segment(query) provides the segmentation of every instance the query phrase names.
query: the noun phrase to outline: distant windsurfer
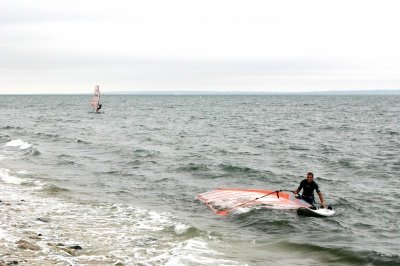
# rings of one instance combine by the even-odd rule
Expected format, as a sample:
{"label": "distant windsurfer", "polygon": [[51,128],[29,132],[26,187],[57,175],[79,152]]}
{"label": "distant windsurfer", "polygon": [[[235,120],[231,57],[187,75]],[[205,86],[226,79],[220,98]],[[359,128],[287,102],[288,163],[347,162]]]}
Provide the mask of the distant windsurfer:
{"label": "distant windsurfer", "polygon": [[312,205],[315,203],[314,196],[314,190],[316,191],[319,197],[321,206],[325,208],[325,205],[322,193],[320,192],[318,184],[313,180],[314,175],[312,172],[308,172],[307,175],[306,179],[302,180],[297,190],[293,191],[294,194],[298,194],[303,188],[303,192],[300,198]]}
{"label": "distant windsurfer", "polygon": [[95,112],[98,113],[99,113],[99,111],[102,107],[102,105],[100,103],[100,92],[99,85],[96,85],[95,88],[93,96],[91,100],[91,105]]}

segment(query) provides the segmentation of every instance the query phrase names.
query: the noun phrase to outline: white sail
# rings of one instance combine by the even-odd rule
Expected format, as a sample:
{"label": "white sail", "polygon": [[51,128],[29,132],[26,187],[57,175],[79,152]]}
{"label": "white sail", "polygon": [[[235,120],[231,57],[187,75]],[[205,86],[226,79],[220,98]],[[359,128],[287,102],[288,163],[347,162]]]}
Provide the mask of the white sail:
{"label": "white sail", "polygon": [[96,85],[95,87],[94,94],[91,101],[91,106],[96,110],[98,110],[98,108],[100,105],[100,94],[99,85]]}

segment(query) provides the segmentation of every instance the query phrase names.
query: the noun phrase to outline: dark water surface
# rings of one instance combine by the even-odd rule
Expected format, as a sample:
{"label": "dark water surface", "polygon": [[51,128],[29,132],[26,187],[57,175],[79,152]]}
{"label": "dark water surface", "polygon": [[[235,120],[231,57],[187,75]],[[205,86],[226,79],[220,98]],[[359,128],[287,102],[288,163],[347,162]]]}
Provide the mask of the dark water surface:
{"label": "dark water surface", "polygon": [[[11,255],[25,258],[27,265],[112,265],[118,262],[129,265],[400,265],[400,96],[102,96],[102,113],[96,114],[89,109],[90,96],[20,96],[0,95],[0,215],[0,260],[7,261]],[[337,212],[336,216],[326,219],[299,216],[293,211],[257,209],[223,218],[216,216],[194,197],[198,194],[220,187],[271,189],[295,189],[308,171],[313,171],[327,202],[332,203]],[[27,251],[17,248],[16,240],[26,239],[40,247],[39,251]],[[70,254],[51,244],[61,244],[66,246],[79,245],[82,249]],[[40,239],[28,238],[32,234],[41,234]]]}

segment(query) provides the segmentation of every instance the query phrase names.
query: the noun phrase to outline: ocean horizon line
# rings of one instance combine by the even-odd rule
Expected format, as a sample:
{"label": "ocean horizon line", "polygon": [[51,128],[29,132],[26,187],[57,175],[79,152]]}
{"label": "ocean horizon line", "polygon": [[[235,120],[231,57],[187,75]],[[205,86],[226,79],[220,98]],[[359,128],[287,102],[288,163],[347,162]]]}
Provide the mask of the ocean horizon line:
{"label": "ocean horizon line", "polygon": [[[382,90],[342,90],[320,91],[300,91],[296,92],[260,91],[197,91],[173,90],[161,91],[157,90],[147,91],[105,91],[101,94],[112,95],[177,95],[222,95],[244,95],[242,96],[250,95],[248,96],[255,95],[400,95],[400,89],[394,89],[392,90],[388,89]],[[91,95],[93,92],[77,93],[68,93],[64,92],[56,93],[52,93],[48,92],[44,93],[1,93],[0,91],[0,95]]]}

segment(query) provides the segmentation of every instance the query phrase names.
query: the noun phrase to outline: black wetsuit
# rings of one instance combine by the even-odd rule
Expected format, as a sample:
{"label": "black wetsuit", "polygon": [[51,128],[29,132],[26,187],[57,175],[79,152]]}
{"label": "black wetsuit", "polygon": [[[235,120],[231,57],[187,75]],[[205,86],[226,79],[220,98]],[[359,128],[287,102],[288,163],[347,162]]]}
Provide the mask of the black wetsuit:
{"label": "black wetsuit", "polygon": [[302,188],[303,189],[302,198],[304,200],[310,204],[313,205],[314,201],[314,188],[318,194],[320,192],[318,184],[314,181],[313,181],[310,183],[307,182],[307,179],[303,179],[305,180],[302,180],[299,187],[298,188],[299,192]]}

